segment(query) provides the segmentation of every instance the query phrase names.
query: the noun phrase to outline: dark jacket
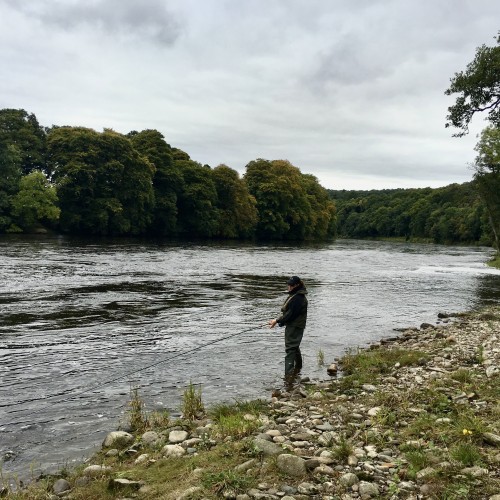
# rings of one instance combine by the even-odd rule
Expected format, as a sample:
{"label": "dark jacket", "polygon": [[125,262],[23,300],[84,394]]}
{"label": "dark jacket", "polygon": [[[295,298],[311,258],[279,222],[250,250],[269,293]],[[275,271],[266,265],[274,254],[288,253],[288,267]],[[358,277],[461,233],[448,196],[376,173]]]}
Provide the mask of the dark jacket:
{"label": "dark jacket", "polygon": [[290,292],[288,297],[281,309],[282,313],[280,317],[276,319],[279,326],[291,326],[299,328],[305,328],[307,317],[307,310],[308,302],[306,297],[307,291],[305,287],[301,287]]}

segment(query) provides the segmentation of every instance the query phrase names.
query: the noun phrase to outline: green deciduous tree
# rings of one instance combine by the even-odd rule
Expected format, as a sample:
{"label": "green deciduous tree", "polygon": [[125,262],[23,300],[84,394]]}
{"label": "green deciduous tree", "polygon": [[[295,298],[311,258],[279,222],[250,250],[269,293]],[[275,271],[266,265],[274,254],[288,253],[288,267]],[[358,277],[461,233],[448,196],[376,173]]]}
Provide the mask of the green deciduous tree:
{"label": "green deciduous tree", "polygon": [[246,184],[240,177],[238,172],[225,165],[220,165],[211,171],[217,193],[217,207],[219,211],[219,219],[218,223],[217,236],[224,238],[229,238],[250,237],[254,234],[257,221],[256,199],[249,192]]}
{"label": "green deciduous tree", "polygon": [[[280,173],[271,160],[258,159],[249,163],[246,167],[246,172],[244,177],[250,192],[257,199],[257,207],[259,219],[257,226],[257,234],[260,238],[269,239],[284,239],[289,233],[292,216],[290,205],[294,195],[293,185],[292,187],[293,180],[288,179],[282,168]],[[297,173],[293,171],[295,178]],[[296,218],[294,222],[299,222]]]}
{"label": "green deciduous tree", "polygon": [[336,235],[337,223],[336,208],[334,203],[330,198],[327,190],[321,186],[315,176],[308,174],[302,174],[302,184],[307,195],[307,198],[311,207],[310,221],[306,230],[306,238],[311,239],[324,239],[332,237]]}
{"label": "green deciduous tree", "polygon": [[180,170],[182,174],[184,183],[183,189],[178,198],[178,230],[180,234],[189,236],[204,237],[210,237],[217,234],[219,219],[219,215],[217,207],[217,193],[212,175],[211,169],[196,162],[191,160],[175,160],[174,163]]}
{"label": "green deciduous tree", "polygon": [[60,213],[59,207],[57,206],[58,200],[55,188],[50,183],[42,172],[38,171],[34,171],[20,179],[19,190],[12,200],[12,213],[15,218],[16,225],[25,230],[31,230],[38,225],[53,225],[58,221]]}
{"label": "green deciduous tree", "polygon": [[454,105],[449,106],[446,127],[452,126],[461,130],[455,135],[462,136],[468,133],[468,127],[474,115],[479,112],[487,112],[488,120],[496,126],[500,128],[500,33],[497,39],[497,46],[491,47],[484,45],[477,48],[474,60],[468,64],[466,70],[455,74],[451,81],[451,85],[446,91],[446,95],[458,94]]}
{"label": "green deciduous tree", "polygon": [[146,232],[152,220],[154,203],[152,181],[155,169],[153,165],[136,151],[128,138],[111,130],[99,133],[91,129],[79,127],[62,127],[51,130],[48,139],[48,156],[50,168],[53,172],[61,207],[60,225],[64,231],[106,235],[120,235],[125,234],[138,235]]}
{"label": "green deciduous tree", "polygon": [[500,128],[491,126],[483,130],[479,141],[475,149],[478,153],[475,162],[475,178],[479,190],[487,208],[489,219],[494,236],[496,249],[500,250],[499,240],[500,238]]}
{"label": "green deciduous tree", "polygon": [[6,108],[0,110],[0,143],[7,145],[12,145],[16,147],[20,156],[20,165],[22,173],[25,175],[34,170],[39,170],[46,171],[46,133],[44,128],[40,126],[35,115],[27,113],[24,109],[10,109]]}
{"label": "green deciduous tree", "polygon": [[151,229],[153,233],[163,237],[175,234],[177,229],[177,203],[179,194],[183,191],[184,181],[180,168],[176,165],[173,159],[174,152],[159,131],[147,129],[140,132],[132,132],[128,135],[135,149],[147,158],[155,166],[155,173],[153,179],[153,186],[155,199],[154,218]]}
{"label": "green deciduous tree", "polygon": [[246,167],[246,172],[244,178],[252,195],[256,198],[259,220],[257,226],[257,234],[260,238],[269,239],[293,239],[298,240],[323,238],[334,234],[335,222],[335,208],[326,191],[318,183],[315,177],[302,174],[299,169],[285,160],[277,160],[271,161],[259,159],[249,163]]}
{"label": "green deciduous tree", "polygon": [[479,154],[475,163],[476,172],[475,176],[476,184],[487,207],[496,247],[500,251],[499,245],[500,217],[500,187],[499,183],[497,143],[500,126],[500,32],[497,38],[497,46],[493,47],[481,46],[477,48],[474,60],[468,65],[465,71],[456,73],[446,94],[458,94],[455,104],[449,107],[446,126],[452,125],[461,131],[456,136],[462,136],[468,133],[468,127],[474,115],[479,112],[487,112],[487,118],[491,125],[482,133],[481,138],[476,148]]}
{"label": "green deciduous tree", "polygon": [[21,175],[21,156],[17,147],[13,145],[8,145],[5,143],[0,142],[0,232],[6,232],[12,226],[11,207],[12,197],[18,192]]}

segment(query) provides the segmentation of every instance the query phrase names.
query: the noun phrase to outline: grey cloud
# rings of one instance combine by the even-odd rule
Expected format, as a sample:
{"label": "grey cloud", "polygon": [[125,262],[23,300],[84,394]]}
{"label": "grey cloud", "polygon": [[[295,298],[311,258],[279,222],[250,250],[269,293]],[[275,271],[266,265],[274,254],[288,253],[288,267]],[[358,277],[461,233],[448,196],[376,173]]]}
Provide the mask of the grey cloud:
{"label": "grey cloud", "polygon": [[132,0],[98,0],[91,2],[64,2],[53,0],[47,0],[34,4],[30,4],[13,0],[3,0],[9,7],[21,11],[24,15],[36,19],[44,24],[69,31],[81,28],[94,28],[105,34],[119,35],[125,38],[150,41],[164,45],[171,45],[176,41],[181,32],[181,26],[178,20],[166,7],[163,0],[151,0],[139,3]]}
{"label": "grey cloud", "polygon": [[352,85],[362,83],[368,80],[371,81],[390,72],[390,67],[385,64],[380,64],[380,60],[370,57],[365,49],[366,45],[359,38],[352,34],[342,37],[333,47],[319,56],[319,61],[318,68],[313,76],[315,82],[334,82],[337,84],[345,84]]}
{"label": "grey cloud", "polygon": [[[500,12],[499,0],[338,0],[253,0],[249,2],[229,0],[65,0],[0,0],[0,21],[4,21],[0,62],[10,69],[0,83],[0,107],[21,107],[35,113],[41,123],[109,127],[124,133],[134,129],[158,128],[170,143],[185,150],[197,160],[214,166],[223,162],[241,171],[253,158],[286,158],[306,172],[317,175],[327,187],[398,186],[432,182],[436,185],[471,178],[465,164],[473,160],[476,138],[472,130],[469,138],[454,139],[444,125],[447,107],[453,100],[443,94],[453,73],[463,69],[481,43],[492,44]],[[485,124],[478,120],[478,132]]]}
{"label": "grey cloud", "polygon": [[492,1],[478,0],[474,3],[468,0],[435,2],[430,0],[415,2],[400,0],[391,1],[373,2],[371,6],[358,7],[356,14],[344,18],[341,25],[336,24],[336,17],[331,17],[328,23],[331,36],[324,30],[322,39],[323,43],[317,52],[308,83],[315,90],[331,86],[357,85],[393,77],[405,65],[411,64],[415,66],[426,64],[430,58],[462,56],[471,39],[463,35],[465,30],[477,32],[477,25],[489,19],[499,11]]}

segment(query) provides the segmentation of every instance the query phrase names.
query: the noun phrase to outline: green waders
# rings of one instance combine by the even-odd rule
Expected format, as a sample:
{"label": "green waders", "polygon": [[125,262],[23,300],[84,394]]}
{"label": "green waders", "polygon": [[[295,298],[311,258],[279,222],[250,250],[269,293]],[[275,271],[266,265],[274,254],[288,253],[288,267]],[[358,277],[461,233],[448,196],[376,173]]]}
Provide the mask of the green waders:
{"label": "green waders", "polygon": [[304,328],[301,328],[293,326],[286,326],[285,331],[285,378],[291,377],[299,372],[302,367],[302,356],[299,348],[304,332]]}

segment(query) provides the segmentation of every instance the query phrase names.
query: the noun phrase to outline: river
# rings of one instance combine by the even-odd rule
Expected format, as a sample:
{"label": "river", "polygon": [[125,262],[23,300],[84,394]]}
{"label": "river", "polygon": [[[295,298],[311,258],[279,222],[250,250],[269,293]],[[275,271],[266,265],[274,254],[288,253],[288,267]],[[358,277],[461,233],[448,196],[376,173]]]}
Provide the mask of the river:
{"label": "river", "polygon": [[136,387],[148,410],[163,408],[177,416],[183,392],[189,383],[200,384],[204,403],[269,397],[271,389],[279,384],[283,369],[283,329],[270,330],[260,326],[276,316],[285,297],[286,279],[293,274],[301,275],[309,291],[309,319],[303,343],[304,374],[314,378],[326,378],[325,369],[316,362],[321,349],[328,364],[352,346],[363,346],[396,333],[393,329],[437,322],[437,313],[464,311],[500,301],[500,272],[484,265],[493,253],[489,248],[444,246],[343,240],[321,245],[213,243],[112,240],[84,241],[62,237],[0,236],[0,454],[4,474],[25,477],[51,471],[83,460],[97,449],[107,433],[125,421],[131,387]]}

